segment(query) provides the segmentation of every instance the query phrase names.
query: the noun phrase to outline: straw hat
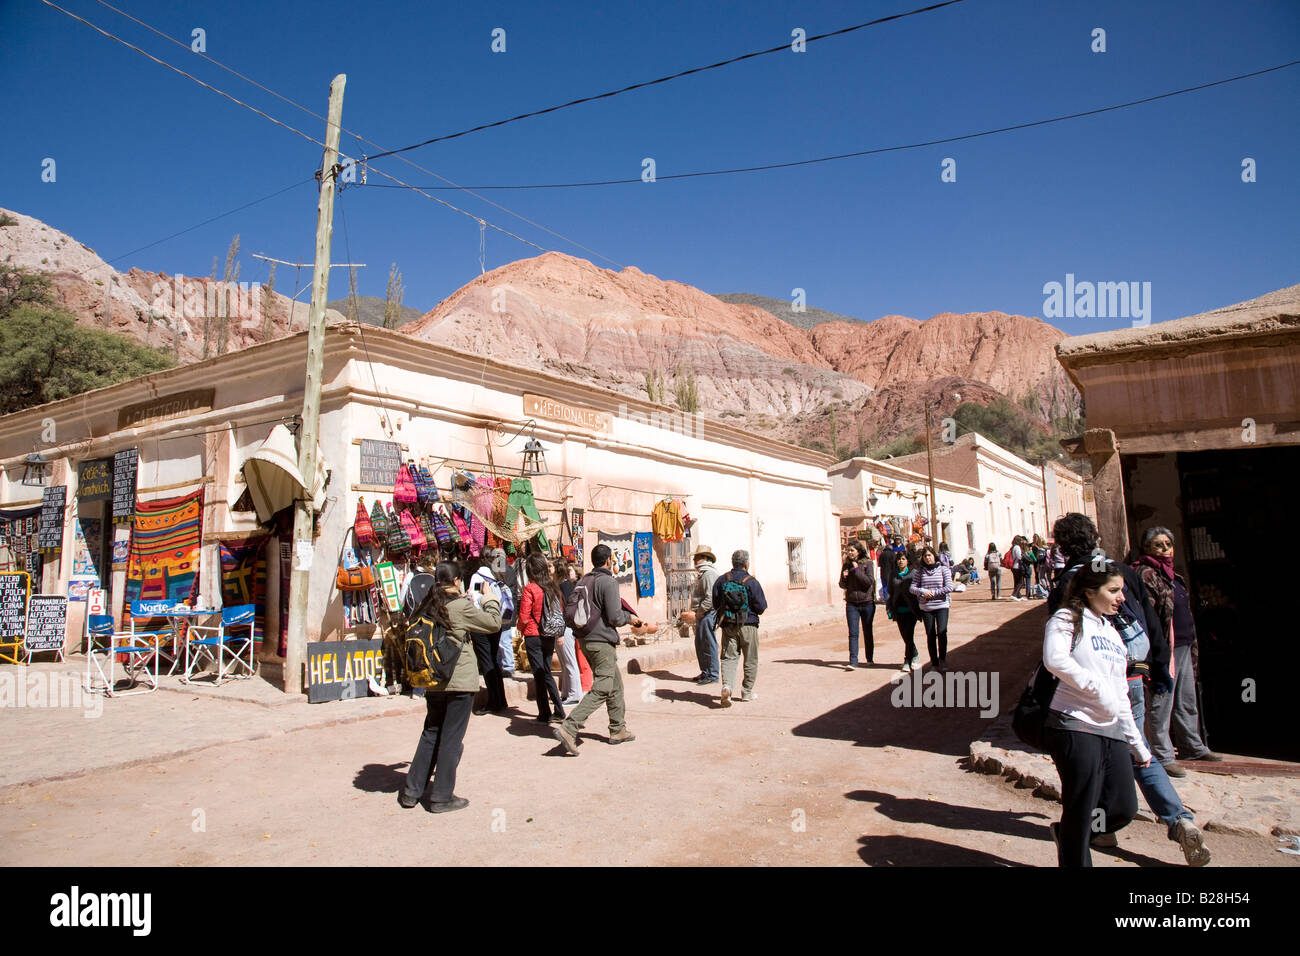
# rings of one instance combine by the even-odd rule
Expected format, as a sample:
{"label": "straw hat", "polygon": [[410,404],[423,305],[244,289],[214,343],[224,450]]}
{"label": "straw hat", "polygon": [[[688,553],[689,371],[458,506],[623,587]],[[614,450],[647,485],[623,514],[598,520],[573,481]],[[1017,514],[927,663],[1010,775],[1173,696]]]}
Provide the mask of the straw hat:
{"label": "straw hat", "polygon": [[700,545],[692,555],[692,561],[702,556],[706,557],[711,562],[716,562],[716,556],[708,546],[704,545]]}

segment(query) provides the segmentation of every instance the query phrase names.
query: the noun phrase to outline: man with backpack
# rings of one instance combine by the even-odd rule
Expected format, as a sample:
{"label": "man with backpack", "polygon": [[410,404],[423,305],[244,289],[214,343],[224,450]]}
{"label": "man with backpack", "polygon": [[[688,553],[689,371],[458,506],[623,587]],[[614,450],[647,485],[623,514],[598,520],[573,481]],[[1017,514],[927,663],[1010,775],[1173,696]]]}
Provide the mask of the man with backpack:
{"label": "man with backpack", "polygon": [[761,585],[755,578],[748,574],[749,554],[747,550],[736,550],[732,556],[732,570],[718,577],[713,587],[713,605],[717,614],[717,626],[722,629],[724,637],[721,665],[722,676],[721,707],[730,707],[732,702],[732,688],[740,655],[744,653],[743,683],[740,701],[747,702],[757,699],[754,690],[758,666],[758,631],[759,617],[768,607]]}
{"label": "man with backpack", "polygon": [[578,755],[578,736],[590,715],[603,705],[607,707],[609,722],[609,744],[634,741],[636,737],[626,728],[624,692],[617,656],[619,637],[616,628],[630,623],[639,627],[642,621],[624,608],[617,582],[607,567],[612,551],[607,545],[599,544],[591,551],[592,571],[575,583],[566,601],[565,617],[593,671],[592,687],[563,722],[554,728],[553,733],[570,755]]}

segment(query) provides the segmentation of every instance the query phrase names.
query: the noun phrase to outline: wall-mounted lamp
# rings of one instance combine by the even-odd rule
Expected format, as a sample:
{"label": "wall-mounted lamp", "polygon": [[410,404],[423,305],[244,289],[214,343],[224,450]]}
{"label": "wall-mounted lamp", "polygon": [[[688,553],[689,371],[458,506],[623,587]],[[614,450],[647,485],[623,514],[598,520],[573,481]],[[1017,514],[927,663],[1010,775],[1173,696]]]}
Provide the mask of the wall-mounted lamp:
{"label": "wall-mounted lamp", "polygon": [[28,486],[45,486],[46,476],[45,469],[50,463],[38,450],[26,456],[23,476],[21,484]]}
{"label": "wall-mounted lamp", "polygon": [[[523,434],[525,429],[529,429],[531,437],[526,441],[523,451],[523,461],[521,471],[521,476],[529,476],[549,474],[544,456],[544,447],[535,435],[535,419],[530,419],[522,425],[518,431],[504,442],[498,442],[498,446],[504,446]],[[503,425],[498,425],[496,430],[499,435],[504,435],[506,430]]]}

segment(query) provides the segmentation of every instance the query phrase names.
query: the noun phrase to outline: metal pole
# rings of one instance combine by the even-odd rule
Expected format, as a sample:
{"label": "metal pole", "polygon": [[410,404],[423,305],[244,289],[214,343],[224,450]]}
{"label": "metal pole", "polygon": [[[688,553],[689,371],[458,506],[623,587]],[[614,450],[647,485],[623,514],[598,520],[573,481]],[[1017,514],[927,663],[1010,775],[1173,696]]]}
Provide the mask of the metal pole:
{"label": "metal pole", "polygon": [[302,691],[308,629],[309,578],[315,517],[313,496],[316,471],[325,330],[325,307],[328,294],[329,260],[341,115],[346,75],[338,74],[331,83],[326,134],[326,145],[321,168],[312,295],[308,320],[308,347],[302,421],[299,437],[299,469],[308,487],[304,498],[294,502],[293,550],[284,687],[286,693],[298,694]]}

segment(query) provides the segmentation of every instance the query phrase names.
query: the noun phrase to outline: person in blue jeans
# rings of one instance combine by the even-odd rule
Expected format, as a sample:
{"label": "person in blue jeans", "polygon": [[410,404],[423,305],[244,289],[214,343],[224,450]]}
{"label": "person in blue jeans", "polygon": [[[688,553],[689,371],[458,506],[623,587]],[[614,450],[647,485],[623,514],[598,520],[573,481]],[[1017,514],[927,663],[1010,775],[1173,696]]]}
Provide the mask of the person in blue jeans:
{"label": "person in blue jeans", "polygon": [[859,667],[858,643],[860,630],[867,666],[874,665],[873,621],[875,612],[876,588],[875,566],[869,558],[866,546],[859,541],[846,548],[838,586],[844,591],[849,644],[849,670]]}
{"label": "person in blue jeans", "polygon": [[720,678],[719,648],[716,633],[716,614],[712,601],[713,586],[718,576],[716,557],[708,546],[700,545],[692,556],[697,577],[692,587],[691,608],[696,614],[695,635],[695,646],[700,673],[693,681],[698,684],[706,685],[718,682]]}

